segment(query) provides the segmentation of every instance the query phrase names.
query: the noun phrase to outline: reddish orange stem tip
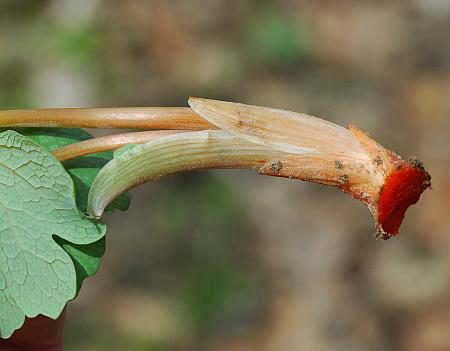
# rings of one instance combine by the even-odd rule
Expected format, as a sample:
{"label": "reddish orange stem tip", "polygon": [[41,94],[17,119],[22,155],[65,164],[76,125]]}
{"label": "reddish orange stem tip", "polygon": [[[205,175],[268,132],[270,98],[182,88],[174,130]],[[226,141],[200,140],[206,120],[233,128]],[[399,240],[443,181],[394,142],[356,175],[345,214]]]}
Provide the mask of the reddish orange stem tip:
{"label": "reddish orange stem tip", "polygon": [[[407,162],[403,162],[387,176],[384,185],[381,190],[378,202],[378,222],[384,232],[394,236],[398,234],[399,228],[403,220],[406,210],[417,202],[424,191],[431,186],[431,177],[425,170],[421,162],[416,159],[412,159]],[[383,239],[389,239],[383,235]]]}

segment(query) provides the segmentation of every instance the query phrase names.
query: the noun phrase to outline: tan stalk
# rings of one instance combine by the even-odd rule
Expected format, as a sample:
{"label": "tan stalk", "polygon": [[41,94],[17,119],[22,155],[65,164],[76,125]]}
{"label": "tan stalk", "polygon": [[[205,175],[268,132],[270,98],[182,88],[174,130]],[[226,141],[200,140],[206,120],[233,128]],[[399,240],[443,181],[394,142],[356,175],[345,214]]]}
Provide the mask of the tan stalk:
{"label": "tan stalk", "polygon": [[115,150],[128,144],[140,144],[149,142],[168,135],[184,132],[186,132],[181,130],[164,130],[160,131],[152,131],[134,132],[110,135],[91,139],[79,142],[58,148],[52,151],[53,156],[59,160],[63,161],[83,156],[100,152]]}
{"label": "tan stalk", "polygon": [[0,111],[0,126],[5,127],[52,127],[75,128],[107,128],[130,129],[144,129],[148,130],[171,129],[196,130],[213,129],[218,128],[199,117],[194,111],[189,108],[181,107],[123,107],[118,108],[66,108],[44,109],[16,110],[6,110]]}

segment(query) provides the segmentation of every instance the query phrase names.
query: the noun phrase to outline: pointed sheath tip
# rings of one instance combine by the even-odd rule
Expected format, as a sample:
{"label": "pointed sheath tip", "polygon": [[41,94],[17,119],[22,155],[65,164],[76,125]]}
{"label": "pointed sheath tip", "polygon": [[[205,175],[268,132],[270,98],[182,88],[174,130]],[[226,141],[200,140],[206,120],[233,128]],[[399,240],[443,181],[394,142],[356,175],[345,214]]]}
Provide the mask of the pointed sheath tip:
{"label": "pointed sheath tip", "polygon": [[188,105],[199,115],[198,110],[201,110],[203,105],[207,102],[212,100],[207,99],[198,97],[191,96],[188,100]]}
{"label": "pointed sheath tip", "polygon": [[206,100],[208,99],[192,96],[191,95],[188,99],[188,103],[191,107],[193,103],[194,104],[198,102],[201,102],[202,100]]}
{"label": "pointed sheath tip", "polygon": [[214,106],[235,105],[243,105],[243,104],[226,101],[219,100],[215,99],[202,98],[200,97],[190,96],[188,99],[188,104],[195,112],[195,107],[201,107],[206,105],[210,106]]}
{"label": "pointed sheath tip", "polygon": [[[210,107],[217,107],[217,104],[221,104],[219,106],[227,105],[233,103],[217,100],[198,97],[192,96],[188,98],[188,104],[197,114],[205,108]],[[203,116],[200,117],[204,118]]]}

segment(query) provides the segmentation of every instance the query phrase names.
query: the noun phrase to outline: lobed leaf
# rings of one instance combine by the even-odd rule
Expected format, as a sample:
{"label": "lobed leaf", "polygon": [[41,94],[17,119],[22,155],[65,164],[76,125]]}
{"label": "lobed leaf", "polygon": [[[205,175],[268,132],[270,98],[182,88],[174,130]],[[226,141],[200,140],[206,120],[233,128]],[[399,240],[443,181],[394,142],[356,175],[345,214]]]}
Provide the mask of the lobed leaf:
{"label": "lobed leaf", "polygon": [[[25,316],[32,317],[42,314],[55,319],[59,316],[67,302],[75,297],[77,292],[77,277],[73,259],[54,239],[55,236],[64,242],[74,244],[73,249],[88,244],[99,242],[104,236],[106,228],[103,224],[87,219],[77,208],[74,196],[74,186],[72,180],[62,165],[46,150],[40,145],[14,131],[6,131],[0,134],[0,317],[0,337],[9,337],[13,331],[21,326]],[[82,255],[78,256],[72,251],[73,257],[82,259]]]}
{"label": "lobed leaf", "polygon": [[[86,212],[88,192],[91,186],[100,169],[109,161],[113,158],[113,152],[105,152],[62,162],[65,168],[72,178],[75,188],[77,206],[81,212]],[[105,251],[105,239],[99,241],[91,244],[79,246],[69,242],[57,241],[70,256],[75,266],[77,274],[77,289],[80,289],[84,279],[93,275],[98,271],[101,257]],[[57,128],[16,128],[15,130],[35,141],[49,151],[77,142],[91,139],[92,135],[81,129]],[[124,193],[108,206],[107,211],[119,210],[126,211],[130,204],[131,196],[129,193]]]}

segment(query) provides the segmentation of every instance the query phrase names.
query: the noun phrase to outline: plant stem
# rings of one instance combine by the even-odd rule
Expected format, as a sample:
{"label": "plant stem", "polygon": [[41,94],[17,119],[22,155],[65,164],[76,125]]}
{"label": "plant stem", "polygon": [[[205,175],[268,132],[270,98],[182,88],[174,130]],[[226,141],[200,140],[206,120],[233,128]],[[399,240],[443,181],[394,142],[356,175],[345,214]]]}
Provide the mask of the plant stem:
{"label": "plant stem", "polygon": [[217,128],[197,115],[192,109],[185,107],[121,107],[117,108],[73,108],[41,109],[19,110],[6,110],[0,111],[0,127],[54,127],[77,128],[108,128],[131,129],[142,129],[151,130],[166,129],[171,130],[175,129],[190,130],[217,129]]}
{"label": "plant stem", "polygon": [[139,144],[149,142],[168,135],[184,132],[184,130],[164,130],[160,131],[149,131],[125,133],[105,136],[91,139],[79,142],[58,148],[52,151],[53,156],[59,160],[63,161],[87,155],[105,151],[114,150],[128,144]]}
{"label": "plant stem", "polygon": [[172,135],[152,142],[137,146],[115,158],[102,168],[91,187],[89,194],[87,212],[93,218],[100,218],[106,206],[115,198],[126,190],[148,181],[158,179],[164,176],[192,170],[225,168],[242,169],[258,169],[280,153],[260,145],[252,143],[223,131],[217,130],[205,130]]}

